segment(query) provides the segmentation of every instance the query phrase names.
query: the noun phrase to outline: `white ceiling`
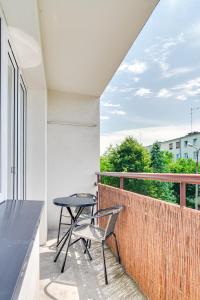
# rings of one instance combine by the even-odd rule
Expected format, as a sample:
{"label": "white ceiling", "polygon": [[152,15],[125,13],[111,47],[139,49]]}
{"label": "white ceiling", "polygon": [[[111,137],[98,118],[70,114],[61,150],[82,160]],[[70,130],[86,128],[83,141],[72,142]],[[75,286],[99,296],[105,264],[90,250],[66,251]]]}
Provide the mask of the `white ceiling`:
{"label": "white ceiling", "polygon": [[46,88],[46,83],[43,63],[42,56],[40,34],[39,20],[38,16],[37,1],[35,0],[0,0],[0,7],[3,11],[8,27],[10,35],[10,41],[19,65],[23,71],[23,75],[27,85],[27,87],[41,89]]}
{"label": "white ceiling", "polygon": [[73,92],[81,94],[100,96],[122,61],[155,7],[159,0],[56,0],[39,0],[39,10],[41,31],[46,74],[48,88],[55,90]]}

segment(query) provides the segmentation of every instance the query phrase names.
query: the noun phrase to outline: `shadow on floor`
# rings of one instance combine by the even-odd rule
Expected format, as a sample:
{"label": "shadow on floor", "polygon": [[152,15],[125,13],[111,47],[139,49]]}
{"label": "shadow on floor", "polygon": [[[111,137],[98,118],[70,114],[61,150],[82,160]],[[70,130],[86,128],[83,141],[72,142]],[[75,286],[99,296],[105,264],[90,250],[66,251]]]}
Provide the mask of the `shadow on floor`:
{"label": "shadow on floor", "polygon": [[143,300],[148,299],[143,296],[137,285],[124,271],[121,265],[117,263],[115,258],[109,249],[106,249],[106,259],[109,283],[106,287],[104,283],[104,278],[101,249],[98,244],[93,243],[90,251],[92,256],[93,260],[89,261],[88,257],[83,253],[82,245],[78,243],[72,246],[70,249],[64,273],[60,272],[65,251],[62,252],[57,262],[53,262],[56,250],[55,243],[56,232],[50,232],[47,244],[41,248],[40,259],[40,300],[45,300],[49,299],[56,300],[62,300],[66,299],[79,300],[93,299],[97,300],[108,299],[114,299],[112,300],[123,299]]}

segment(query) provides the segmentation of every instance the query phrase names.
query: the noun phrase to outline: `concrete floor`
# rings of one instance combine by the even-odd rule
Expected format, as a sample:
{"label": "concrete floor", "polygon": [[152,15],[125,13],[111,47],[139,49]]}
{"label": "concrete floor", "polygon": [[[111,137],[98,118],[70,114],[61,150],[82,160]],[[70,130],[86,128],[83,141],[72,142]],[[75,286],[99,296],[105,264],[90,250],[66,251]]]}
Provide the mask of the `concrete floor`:
{"label": "concrete floor", "polygon": [[47,244],[41,248],[40,259],[40,300],[46,300],[50,299],[55,300],[66,300],[70,299],[77,300],[91,300],[114,299],[112,300],[123,299],[143,300],[148,299],[143,296],[135,282],[129,277],[125,273],[121,265],[117,263],[114,257],[109,249],[106,249],[106,258],[109,284],[106,286],[104,283],[104,277],[101,253],[101,249],[98,244],[93,243],[90,250],[93,260],[89,261],[88,257],[83,254],[83,250],[79,242],[71,247],[66,265],[65,272],[61,274],[60,272],[63,259],[64,251],[60,256],[56,263],[52,262],[56,251],[55,245],[56,239],[56,232],[50,232]]}

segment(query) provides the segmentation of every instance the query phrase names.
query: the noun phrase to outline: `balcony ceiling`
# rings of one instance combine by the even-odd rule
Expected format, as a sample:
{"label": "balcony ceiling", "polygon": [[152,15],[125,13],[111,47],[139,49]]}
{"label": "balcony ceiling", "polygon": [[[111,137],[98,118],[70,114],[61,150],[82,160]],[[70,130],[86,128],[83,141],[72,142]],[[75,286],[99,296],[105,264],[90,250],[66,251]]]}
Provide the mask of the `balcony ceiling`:
{"label": "balcony ceiling", "polygon": [[41,31],[46,75],[48,88],[55,90],[73,92],[81,94],[100,96],[109,82],[143,27],[159,0],[99,0],[86,0],[82,1],[78,0],[39,0],[39,10]]}

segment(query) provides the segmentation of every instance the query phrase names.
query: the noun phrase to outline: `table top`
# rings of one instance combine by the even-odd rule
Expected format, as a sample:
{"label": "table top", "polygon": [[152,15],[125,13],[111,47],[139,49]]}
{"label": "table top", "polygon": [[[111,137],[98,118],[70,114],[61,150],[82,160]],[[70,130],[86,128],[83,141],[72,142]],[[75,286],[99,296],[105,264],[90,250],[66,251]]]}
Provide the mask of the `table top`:
{"label": "table top", "polygon": [[25,273],[26,267],[28,263],[32,248],[39,224],[41,214],[43,207],[43,201],[6,200],[0,204],[0,299],[7,300],[14,299],[18,299],[18,297]]}
{"label": "table top", "polygon": [[71,207],[85,207],[94,206],[96,203],[93,198],[87,197],[73,197],[67,196],[69,197],[63,197],[57,198],[53,200],[53,203],[58,206]]}

